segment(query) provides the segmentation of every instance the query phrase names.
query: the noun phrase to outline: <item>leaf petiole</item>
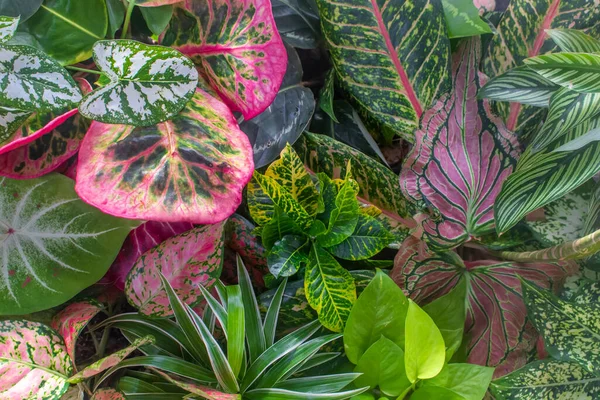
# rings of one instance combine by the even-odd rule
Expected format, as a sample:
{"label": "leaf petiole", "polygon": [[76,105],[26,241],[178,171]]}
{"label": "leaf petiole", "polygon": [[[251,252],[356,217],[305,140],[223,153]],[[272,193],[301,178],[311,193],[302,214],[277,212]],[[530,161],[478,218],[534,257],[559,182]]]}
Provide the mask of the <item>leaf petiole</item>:
{"label": "leaf petiole", "polygon": [[80,72],[84,72],[94,74],[99,75],[103,74],[100,71],[83,68],[74,66],[65,66],[65,68],[71,70]]}
{"label": "leaf petiole", "polygon": [[130,23],[131,17],[134,7],[136,3],[136,0],[129,0],[128,2],[128,6],[120,38],[125,39],[127,35]]}

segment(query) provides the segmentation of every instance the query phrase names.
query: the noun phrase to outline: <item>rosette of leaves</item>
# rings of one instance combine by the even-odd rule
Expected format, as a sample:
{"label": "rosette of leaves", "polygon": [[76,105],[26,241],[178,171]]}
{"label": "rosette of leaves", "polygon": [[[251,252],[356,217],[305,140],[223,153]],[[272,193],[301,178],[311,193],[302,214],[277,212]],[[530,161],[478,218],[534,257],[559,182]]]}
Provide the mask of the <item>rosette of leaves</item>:
{"label": "rosette of leaves", "polygon": [[391,398],[402,399],[433,399],[482,400],[494,373],[494,368],[465,363],[448,363],[462,343],[465,317],[465,284],[456,286],[451,292],[422,308],[407,298],[390,277],[379,269],[375,276],[359,297],[353,308],[344,331],[344,346],[347,357],[355,365],[354,372],[363,374],[353,383],[359,386],[368,386],[372,389],[378,388],[380,392]]}
{"label": "rosette of leaves", "polygon": [[323,325],[333,331],[341,331],[356,298],[356,289],[351,275],[337,260],[362,260],[371,258],[394,240],[394,236],[377,220],[361,210],[357,198],[358,184],[352,177],[349,164],[344,179],[331,179],[323,173],[312,176],[289,144],[281,154],[281,158],[270,165],[263,176],[256,171],[247,189],[248,204],[251,216],[258,225],[263,244],[268,252],[267,259],[269,269],[276,278],[291,276],[304,269],[304,284],[308,303],[316,310]]}
{"label": "rosette of leaves", "polygon": [[[224,286],[217,284],[217,298],[203,289],[207,304],[202,318],[181,301],[166,278],[161,278],[175,316],[175,321],[150,319],[134,314],[124,314],[107,319],[103,324],[120,328],[125,335],[132,339],[148,332],[155,332],[157,339],[152,348],[141,348],[145,356],[131,358],[110,369],[98,380],[99,384],[120,368],[147,367],[152,374],[137,374],[137,382],[130,377],[122,378],[117,385],[126,395],[145,393],[145,389],[163,381],[162,393],[176,393],[213,400],[222,399],[232,400],[277,398],[296,399],[346,399],[364,392],[367,388],[345,389],[360,374],[346,373],[298,378],[295,374],[320,363],[319,349],[326,344],[340,338],[340,334],[317,335],[321,327],[318,321],[313,321],[275,342],[275,332],[286,281],[281,283],[263,319],[260,314],[256,297],[244,265],[238,256],[238,268],[239,285]],[[221,334],[215,331],[218,322]]]}

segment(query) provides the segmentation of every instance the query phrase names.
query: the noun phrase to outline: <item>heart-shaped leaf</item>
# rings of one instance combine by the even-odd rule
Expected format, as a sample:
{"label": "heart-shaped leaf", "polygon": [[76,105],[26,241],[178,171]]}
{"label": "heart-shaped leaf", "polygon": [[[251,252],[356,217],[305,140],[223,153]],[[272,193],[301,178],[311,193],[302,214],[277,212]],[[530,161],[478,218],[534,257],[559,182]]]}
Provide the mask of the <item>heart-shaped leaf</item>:
{"label": "heart-shaped leaf", "polygon": [[66,347],[67,352],[75,365],[75,352],[77,340],[81,332],[92,318],[94,318],[101,310],[101,305],[94,301],[81,301],[83,302],[72,303],[59,313],[53,317],[51,327],[57,331],[63,339]]}
{"label": "heart-shaped leaf", "polygon": [[124,394],[114,389],[104,388],[105,389],[100,389],[94,392],[93,396],[92,396],[91,400],[126,400],[126,398]]}
{"label": "heart-shaped leaf", "polygon": [[420,130],[415,133],[416,142],[404,165],[400,180],[402,189],[406,196],[417,202],[423,201],[441,213],[441,222],[431,217],[422,221],[424,233],[434,248],[446,249],[453,248],[473,238],[493,231],[494,218],[493,207],[495,199],[500,191],[502,183],[512,172],[518,155],[518,143],[513,134],[507,130],[501,120],[492,114],[487,100],[477,100],[476,93],[485,80],[478,70],[480,55],[480,45],[478,37],[462,43],[453,58],[454,91],[442,98],[424,114]]}
{"label": "heart-shaped leaf", "polygon": [[198,89],[195,95],[182,112],[171,120],[152,127],[135,127],[123,125],[111,125],[94,122],[85,136],[79,156],[76,190],[83,199],[110,214],[128,218],[135,218],[166,222],[177,222],[186,221],[203,224],[219,222],[231,215],[241,202],[243,188],[251,177],[253,169],[252,151],[245,134],[240,131],[232,114],[224,104],[202,89]]}
{"label": "heart-shaped leaf", "polygon": [[125,292],[129,302],[137,308],[142,314],[152,316],[167,316],[172,314],[167,295],[162,285],[159,277],[161,273],[171,284],[182,301],[190,305],[195,305],[202,297],[202,293],[198,287],[201,283],[208,290],[220,276],[222,268],[223,242],[223,223],[212,225],[206,225],[167,239],[159,245],[143,254],[134,265],[129,274],[125,286]]}
{"label": "heart-shaped leaf", "polygon": [[[0,16],[0,43],[5,43],[11,39],[15,33],[20,20],[20,17],[14,17]],[[3,15],[5,14],[0,14]]]}
{"label": "heart-shaped leaf", "polygon": [[320,24],[318,10],[314,0],[272,0],[271,2],[274,19],[278,30],[285,42],[291,46],[304,49],[313,49],[317,47],[321,38]]}
{"label": "heart-shaped leaf", "polygon": [[97,65],[111,82],[85,96],[79,108],[80,113],[88,118],[105,123],[147,126],[168,120],[178,114],[194,94],[198,81],[198,74],[192,62],[175,50],[160,46],[152,46],[129,40],[118,40],[114,41],[100,41],[95,44],[93,50],[94,59]]}
{"label": "heart-shaped leaf", "polygon": [[[246,120],[253,118],[265,110],[274,101],[286,71],[286,51],[275,25],[269,0],[245,0],[233,3],[222,0],[213,0],[202,2],[187,0],[184,7],[176,8],[169,27],[163,38],[163,45],[174,47],[194,60],[203,76],[233,111],[240,111]],[[205,19],[206,15],[213,15],[213,18]],[[227,34],[217,34],[213,32],[227,32]]]}
{"label": "heart-shaped leaf", "polygon": [[4,2],[0,3],[0,15],[15,17],[20,17],[21,21],[24,21],[31,17],[39,8],[43,2],[43,0],[21,0],[17,2]]}
{"label": "heart-shaped leaf", "polygon": [[464,262],[454,253],[433,254],[424,247],[424,243],[411,236],[401,244],[391,276],[417,303],[425,304],[447,293],[464,279],[467,285],[467,311],[465,325],[465,334],[468,339],[467,346],[468,361],[475,364],[496,367],[495,376],[502,376],[522,366],[527,362],[530,352],[534,349],[539,336],[529,320],[521,294],[519,275],[545,288],[560,289],[565,277],[574,273],[577,269],[575,265],[543,264],[520,264],[487,260]]}
{"label": "heart-shaped leaf", "polygon": [[99,279],[109,267],[130,229],[135,226],[133,222],[110,217],[82,201],[73,190],[73,181],[65,176],[54,174],[42,178],[29,180],[14,180],[3,178],[0,185],[0,202],[2,210],[0,214],[3,260],[0,266],[0,315],[23,314],[50,308],[64,302]]}
{"label": "heart-shaped leaf", "polygon": [[15,320],[0,321],[0,368],[3,372],[0,376],[0,397],[5,399],[36,400],[41,399],[58,400],[67,390],[69,386],[67,379],[73,370],[71,361],[61,338],[51,329],[41,323]]}

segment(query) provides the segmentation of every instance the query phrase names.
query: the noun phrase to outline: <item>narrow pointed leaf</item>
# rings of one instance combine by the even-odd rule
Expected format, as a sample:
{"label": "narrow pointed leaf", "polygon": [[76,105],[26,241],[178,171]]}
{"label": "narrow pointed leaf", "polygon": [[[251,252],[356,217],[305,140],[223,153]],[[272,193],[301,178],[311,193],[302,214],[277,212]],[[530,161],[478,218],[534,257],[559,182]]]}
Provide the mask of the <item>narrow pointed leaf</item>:
{"label": "narrow pointed leaf", "polygon": [[281,240],[277,241],[269,253],[268,258],[269,271],[277,278],[290,276],[294,274],[308,261],[309,243],[306,238],[294,235],[286,235]]}
{"label": "narrow pointed leaf", "polygon": [[352,235],[348,237],[338,244],[327,249],[335,256],[342,259],[357,260],[361,260],[369,258],[378,253],[394,240],[394,236],[390,234],[388,230],[378,221],[373,218],[360,213],[356,227]]}
{"label": "narrow pointed leaf", "polygon": [[275,340],[275,336],[280,309],[287,282],[285,278],[279,286],[269,305],[265,318],[263,326],[264,336],[265,334],[266,346],[267,348],[273,345]]}
{"label": "narrow pointed leaf", "polygon": [[335,123],[339,123],[338,119],[336,118],[333,106],[335,85],[335,70],[331,69],[327,74],[325,81],[325,84],[321,90],[319,96],[319,108],[325,112]]}
{"label": "narrow pointed leaf", "polygon": [[555,53],[529,58],[523,61],[528,67],[552,82],[565,88],[582,93],[594,93],[600,91],[600,84],[597,83],[600,77],[600,55],[584,53]]}
{"label": "narrow pointed leaf", "polygon": [[[229,324],[228,314],[229,294],[226,299],[225,307],[221,305],[203,285],[198,286],[202,293],[206,302],[206,304],[210,309],[219,322],[224,332],[226,338],[228,338]],[[230,289],[226,289],[228,294]]]}
{"label": "narrow pointed leaf", "polygon": [[53,317],[51,327],[58,332],[63,339],[68,353],[75,364],[75,352],[77,340],[81,332],[92,318],[94,318],[101,310],[101,305],[94,301],[81,301],[83,302],[72,303],[59,313]]}
{"label": "narrow pointed leaf", "polygon": [[238,280],[241,290],[244,307],[244,315],[249,354],[248,359],[250,363],[254,362],[266,349],[266,340],[262,325],[261,315],[258,307],[258,303],[247,271],[241,258],[237,255],[237,270]]}
{"label": "narrow pointed leaf", "polygon": [[5,43],[11,39],[15,33],[21,17],[0,16],[0,43]]}
{"label": "narrow pointed leaf", "polygon": [[479,90],[478,95],[481,98],[487,98],[491,100],[517,103],[539,107],[548,107],[552,94],[556,92],[560,87],[530,69],[526,66],[519,66],[491,79]]}
{"label": "narrow pointed leaf", "polygon": [[341,390],[346,387],[360,375],[356,373],[343,373],[345,374],[340,374],[321,376],[314,376],[289,379],[280,383],[275,387],[292,391],[310,391],[314,393],[331,393]]}
{"label": "narrow pointed leaf", "polygon": [[363,388],[333,393],[314,393],[301,391],[301,392],[275,388],[269,389],[256,389],[248,391],[243,395],[249,400],[327,400],[342,400],[351,398],[364,392],[369,388],[365,387]]}
{"label": "narrow pointed leaf", "polygon": [[230,365],[235,376],[239,376],[245,354],[245,322],[244,309],[241,291],[239,286],[230,286],[227,288],[228,296],[228,316],[227,329],[228,333],[227,342],[227,358]]}
{"label": "narrow pointed leaf", "polygon": [[596,53],[600,52],[600,41],[585,33],[579,30],[573,29],[547,29],[546,33],[556,44],[562,52]]}
{"label": "narrow pointed leaf", "polygon": [[207,386],[199,385],[195,383],[186,382],[178,379],[175,379],[168,375],[159,371],[157,372],[169,382],[174,384],[178,387],[185,390],[190,393],[201,396],[202,398],[210,400],[241,400],[241,395],[237,394],[230,394],[221,392],[211,387]]}
{"label": "narrow pointed leaf", "polygon": [[104,389],[100,389],[95,392],[92,397],[91,400],[126,400],[126,398],[124,394],[114,389],[106,388]]}

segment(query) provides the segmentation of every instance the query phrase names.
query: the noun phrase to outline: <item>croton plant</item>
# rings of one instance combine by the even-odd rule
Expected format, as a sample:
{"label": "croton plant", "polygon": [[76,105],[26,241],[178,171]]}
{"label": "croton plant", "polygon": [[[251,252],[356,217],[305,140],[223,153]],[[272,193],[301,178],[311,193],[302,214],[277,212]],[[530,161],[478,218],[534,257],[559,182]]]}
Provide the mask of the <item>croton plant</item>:
{"label": "croton plant", "polygon": [[0,0],[0,400],[239,399],[563,399],[598,398],[600,286],[600,4],[585,0]]}

